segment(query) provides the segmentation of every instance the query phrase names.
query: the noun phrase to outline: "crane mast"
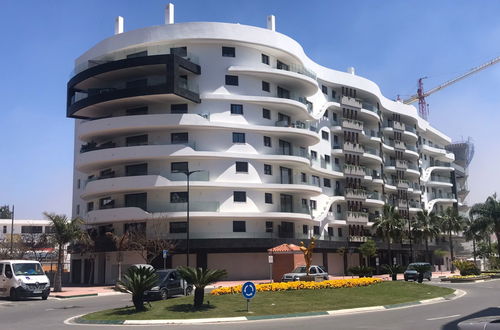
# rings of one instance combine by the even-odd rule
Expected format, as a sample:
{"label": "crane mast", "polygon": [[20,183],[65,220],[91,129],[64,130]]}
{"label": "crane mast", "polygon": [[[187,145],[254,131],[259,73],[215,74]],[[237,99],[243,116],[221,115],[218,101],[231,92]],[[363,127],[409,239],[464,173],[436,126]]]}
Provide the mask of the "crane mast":
{"label": "crane mast", "polygon": [[423,83],[423,79],[426,79],[428,77],[423,77],[418,80],[418,86],[417,93],[411,96],[407,99],[403,100],[403,104],[410,104],[418,100],[419,108],[419,113],[422,118],[427,119],[428,113],[428,105],[425,98],[430,95],[459,81],[473,74],[483,70],[490,66],[500,62],[500,57],[497,57],[479,66],[473,68],[467,72],[444,83],[424,93]]}

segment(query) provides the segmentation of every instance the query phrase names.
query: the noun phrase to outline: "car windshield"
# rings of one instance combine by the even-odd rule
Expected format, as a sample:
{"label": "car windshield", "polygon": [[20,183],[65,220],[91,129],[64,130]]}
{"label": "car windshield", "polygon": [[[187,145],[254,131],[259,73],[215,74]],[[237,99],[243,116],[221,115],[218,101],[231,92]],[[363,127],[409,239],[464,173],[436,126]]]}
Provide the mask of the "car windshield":
{"label": "car windshield", "polygon": [[421,266],[425,266],[429,265],[430,266],[429,264],[409,264],[407,268],[407,270],[416,270],[416,268],[414,267]]}
{"label": "car windshield", "polygon": [[169,273],[164,271],[162,272],[156,272],[157,276],[158,276],[158,280],[157,283],[159,284],[163,282],[163,281]]}
{"label": "car windshield", "polygon": [[304,266],[300,266],[296,268],[291,272],[294,273],[306,273],[306,267]]}
{"label": "car windshield", "polygon": [[36,263],[14,263],[13,266],[14,274],[17,275],[45,275],[45,274],[40,264]]}

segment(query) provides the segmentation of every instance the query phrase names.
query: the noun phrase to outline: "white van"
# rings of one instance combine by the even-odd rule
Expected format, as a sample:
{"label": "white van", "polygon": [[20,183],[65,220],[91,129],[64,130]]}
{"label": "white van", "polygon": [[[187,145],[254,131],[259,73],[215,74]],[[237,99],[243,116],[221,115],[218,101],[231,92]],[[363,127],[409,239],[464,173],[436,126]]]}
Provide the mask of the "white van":
{"label": "white van", "polygon": [[23,297],[40,297],[44,300],[46,300],[50,293],[50,282],[41,265],[38,261],[22,260],[0,260],[0,297],[9,297],[13,300]]}

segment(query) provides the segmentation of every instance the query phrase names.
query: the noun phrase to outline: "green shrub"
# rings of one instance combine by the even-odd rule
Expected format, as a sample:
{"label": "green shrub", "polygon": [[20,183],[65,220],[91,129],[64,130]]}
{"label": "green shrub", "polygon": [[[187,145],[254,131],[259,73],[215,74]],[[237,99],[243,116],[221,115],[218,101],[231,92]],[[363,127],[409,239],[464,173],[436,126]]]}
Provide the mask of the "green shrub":
{"label": "green shrub", "polygon": [[403,267],[400,265],[394,264],[396,265],[391,265],[385,264],[380,267],[390,275],[402,273],[404,272],[404,267]]}
{"label": "green shrub", "polygon": [[348,273],[354,276],[365,277],[369,277],[373,276],[373,271],[375,270],[371,267],[365,266],[355,266],[348,269]]}
{"label": "green shrub", "polygon": [[461,276],[476,275],[480,275],[481,273],[480,269],[477,266],[474,262],[465,260],[457,260],[453,261],[454,266],[458,268]]}

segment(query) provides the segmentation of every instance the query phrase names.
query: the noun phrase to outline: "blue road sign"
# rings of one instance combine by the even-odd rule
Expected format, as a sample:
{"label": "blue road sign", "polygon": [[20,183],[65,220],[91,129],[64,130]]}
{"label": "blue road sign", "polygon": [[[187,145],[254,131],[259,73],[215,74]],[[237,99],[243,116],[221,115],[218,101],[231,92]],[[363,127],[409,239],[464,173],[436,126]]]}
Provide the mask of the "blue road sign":
{"label": "blue road sign", "polygon": [[243,284],[242,289],[242,294],[245,299],[251,299],[255,296],[256,292],[256,287],[254,283],[252,282],[247,282]]}
{"label": "blue road sign", "polygon": [[163,258],[166,259],[168,255],[168,250],[163,250]]}

